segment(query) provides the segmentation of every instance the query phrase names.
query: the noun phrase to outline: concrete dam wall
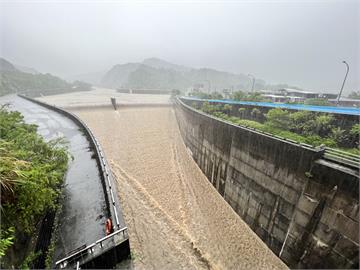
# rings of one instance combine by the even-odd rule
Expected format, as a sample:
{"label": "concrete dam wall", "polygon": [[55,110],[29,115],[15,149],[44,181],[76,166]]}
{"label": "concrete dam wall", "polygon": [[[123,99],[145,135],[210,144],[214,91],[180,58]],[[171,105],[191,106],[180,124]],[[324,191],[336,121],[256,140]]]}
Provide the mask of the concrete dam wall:
{"label": "concrete dam wall", "polygon": [[236,212],[271,249],[277,255],[292,268],[359,268],[359,194],[358,171],[323,159],[323,150],[306,147],[245,128],[233,125],[211,117],[193,109],[178,99],[175,105],[176,115],[182,137],[197,164],[211,183]]}

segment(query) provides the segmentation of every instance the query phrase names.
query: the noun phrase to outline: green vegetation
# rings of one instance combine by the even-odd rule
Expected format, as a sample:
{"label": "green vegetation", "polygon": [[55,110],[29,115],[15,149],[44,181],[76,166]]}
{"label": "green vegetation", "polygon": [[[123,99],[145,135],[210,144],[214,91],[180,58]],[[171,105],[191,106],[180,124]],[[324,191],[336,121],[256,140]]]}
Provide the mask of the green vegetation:
{"label": "green vegetation", "polygon": [[241,101],[245,101],[262,102],[270,102],[272,101],[262,96],[260,92],[255,92],[246,94],[246,93],[241,91],[237,91],[232,94],[231,99]]}
{"label": "green vegetation", "polygon": [[333,106],[335,105],[331,103],[325,98],[309,98],[304,101],[304,104],[308,105],[323,106]]}
{"label": "green vegetation", "polygon": [[14,241],[14,236],[15,228],[13,227],[9,227],[9,228],[5,230],[3,229],[1,230],[0,245],[0,258],[4,256],[5,255],[5,251],[11,246],[13,245]]}
{"label": "green vegetation", "polygon": [[84,91],[91,90],[91,85],[83,82],[77,81],[71,84],[57,77],[50,74],[34,74],[26,73],[18,71],[0,71],[0,96],[8,94],[20,92],[24,92],[29,95],[33,97],[43,95],[49,95],[62,93],[76,91]]}
{"label": "green vegetation", "polygon": [[172,91],[171,89],[171,96],[174,97],[182,94],[182,92],[181,91],[177,89],[173,89]]}
{"label": "green vegetation", "polygon": [[360,91],[354,91],[350,93],[348,97],[354,99],[360,99]]}
{"label": "green vegetation", "polygon": [[[42,137],[37,134],[37,126],[24,123],[22,115],[18,112],[10,112],[4,106],[0,108],[0,175],[1,197],[1,214],[2,218],[0,250],[0,257],[3,257],[9,249],[13,248],[12,253],[18,250],[27,250],[23,246],[22,240],[31,238],[43,216],[49,210],[56,208],[56,201],[60,193],[60,188],[64,174],[67,168],[68,156],[62,140],[56,140],[46,143]],[[1,266],[7,263],[5,255],[5,263],[2,259]],[[15,267],[18,268],[21,263],[20,260]]]}
{"label": "green vegetation", "polygon": [[252,128],[298,142],[317,146],[324,145],[330,147],[334,147],[356,154],[360,154],[358,144],[360,137],[360,124],[354,124],[350,130],[344,130],[336,126],[336,121],[332,114],[309,112],[311,111],[299,111],[291,113],[286,110],[278,108],[269,110],[267,114],[263,115],[260,110],[256,108],[252,109],[250,114],[256,121],[260,117],[265,117],[265,122],[261,123],[253,120],[243,119],[246,112],[246,108],[238,108],[238,114],[241,117],[231,116],[228,103],[223,106],[219,104],[214,105],[204,102],[200,110],[221,119],[235,124]]}
{"label": "green vegetation", "polygon": [[193,96],[201,99],[223,99],[223,97],[220,93],[216,92],[211,93],[207,93],[199,91],[195,91],[197,92],[193,92],[189,94],[189,96]]}

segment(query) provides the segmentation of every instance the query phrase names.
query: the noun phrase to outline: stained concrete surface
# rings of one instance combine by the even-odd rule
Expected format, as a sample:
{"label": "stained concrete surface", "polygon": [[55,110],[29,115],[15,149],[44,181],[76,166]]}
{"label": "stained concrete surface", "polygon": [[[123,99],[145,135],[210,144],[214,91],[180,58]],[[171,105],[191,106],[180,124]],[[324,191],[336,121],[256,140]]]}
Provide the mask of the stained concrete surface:
{"label": "stained concrete surface", "polygon": [[89,143],[83,133],[74,122],[60,114],[29,101],[23,99],[14,95],[0,97],[0,105],[10,103],[10,110],[17,110],[23,114],[25,122],[31,124],[36,124],[38,127],[38,133],[43,136],[46,141],[57,138],[63,137],[67,142],[68,149],[72,157],[69,162],[68,170],[65,179],[63,206],[62,212],[60,216],[60,222],[58,240],[55,250],[54,261],[61,259],[69,252],[85,244],[88,245],[105,236],[106,207],[103,189],[96,160],[92,157],[93,153],[89,147]]}

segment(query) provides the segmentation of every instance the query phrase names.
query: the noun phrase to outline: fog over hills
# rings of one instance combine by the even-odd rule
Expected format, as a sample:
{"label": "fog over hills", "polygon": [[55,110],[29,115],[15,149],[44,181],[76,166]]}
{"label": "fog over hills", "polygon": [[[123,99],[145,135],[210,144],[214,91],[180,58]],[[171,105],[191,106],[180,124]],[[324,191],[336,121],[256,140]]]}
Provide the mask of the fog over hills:
{"label": "fog over hills", "polygon": [[17,70],[27,73],[34,74],[38,74],[41,72],[39,72],[33,68],[20,65],[15,64],[16,69],[19,69]]}
{"label": "fog over hills", "polygon": [[0,58],[0,71],[18,71],[13,64],[6,60],[2,58]]}
{"label": "fog over hills", "polygon": [[[141,85],[146,81],[150,87],[156,84],[151,77],[162,78],[159,87],[167,87],[174,81],[174,87],[185,87],[194,83],[208,84],[207,80],[211,80],[211,88],[220,88],[239,85],[247,89],[251,89],[251,80],[235,74],[250,74],[271,84],[285,83],[298,86],[306,90],[339,93],[347,68],[342,61],[346,60],[350,68],[344,88],[344,95],[360,89],[359,16],[360,0],[274,1],[151,1],[104,1],[84,1],[40,1],[4,1],[0,2],[0,27],[1,45],[0,56],[11,60],[15,63],[60,76],[70,80],[84,80],[97,84],[103,79],[104,84],[117,86],[130,83],[126,77],[139,68],[121,67],[126,63],[142,64],[152,68],[141,67],[134,75],[141,76]],[[205,67],[233,74],[224,76],[232,80],[227,83],[219,79],[205,78],[211,71],[201,69]],[[131,70],[123,73],[121,79],[109,74],[106,79],[103,72],[118,64],[118,69]],[[166,61],[152,58],[146,58],[155,56]],[[168,72],[159,72],[163,68]]]}
{"label": "fog over hills", "polygon": [[64,80],[56,76],[54,76],[48,73],[44,74],[38,72],[32,68],[15,65],[1,57],[0,59],[0,96],[8,94],[19,93],[25,93],[31,96],[48,95],[76,91],[82,91],[91,89],[90,85],[78,81],[71,84]]}
{"label": "fog over hills", "polygon": [[[126,88],[149,89],[175,89],[184,90],[198,84],[202,84],[206,90],[210,88],[213,91],[218,91],[224,89],[249,89],[252,84],[252,79],[244,74],[237,74],[206,68],[193,68],[179,65],[157,58],[149,58],[139,63],[134,63],[120,64],[116,65],[106,73],[101,81],[101,85],[112,88]],[[257,78],[255,85],[255,89],[261,89],[265,87],[265,81]]]}

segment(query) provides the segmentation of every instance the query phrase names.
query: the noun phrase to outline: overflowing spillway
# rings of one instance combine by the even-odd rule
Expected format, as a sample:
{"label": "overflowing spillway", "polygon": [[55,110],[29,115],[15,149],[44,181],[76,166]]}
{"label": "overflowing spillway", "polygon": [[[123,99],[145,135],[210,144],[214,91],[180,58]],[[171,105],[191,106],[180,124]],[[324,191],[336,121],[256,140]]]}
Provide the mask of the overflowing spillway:
{"label": "overflowing spillway", "polygon": [[128,107],[115,111],[111,108],[84,108],[72,111],[88,124],[103,147],[117,180],[119,194],[129,230],[130,241],[135,268],[158,269],[237,269],[241,268],[252,269],[277,269],[286,267],[251,230],[222,198],[208,181],[191,157],[181,138],[173,109],[169,107]]}

